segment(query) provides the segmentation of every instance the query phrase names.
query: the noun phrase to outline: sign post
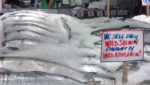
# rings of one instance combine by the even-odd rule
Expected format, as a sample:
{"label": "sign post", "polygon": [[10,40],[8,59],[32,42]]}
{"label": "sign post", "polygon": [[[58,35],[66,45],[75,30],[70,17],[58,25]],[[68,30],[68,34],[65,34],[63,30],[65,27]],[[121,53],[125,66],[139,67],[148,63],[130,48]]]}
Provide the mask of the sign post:
{"label": "sign post", "polygon": [[150,10],[149,6],[150,8],[150,0],[142,0],[142,5],[145,6],[146,6],[146,12],[147,16],[149,16]]}
{"label": "sign post", "polygon": [[146,8],[146,15],[149,16],[150,11],[149,13],[150,8],[149,10],[149,5],[147,5]]}
{"label": "sign post", "polygon": [[106,12],[108,18],[109,16],[110,18],[110,0],[107,0],[107,14]]}
{"label": "sign post", "polygon": [[125,84],[128,82],[128,62],[123,62],[123,72],[122,83]]}
{"label": "sign post", "polygon": [[2,0],[0,0],[0,11],[2,11],[2,4],[3,4]]}
{"label": "sign post", "polygon": [[139,60],[143,60],[144,52],[144,46],[143,42],[144,34],[143,30],[106,30],[102,31],[102,48],[101,61],[104,62],[123,62],[123,72],[122,83],[124,84],[128,82],[128,61]]}

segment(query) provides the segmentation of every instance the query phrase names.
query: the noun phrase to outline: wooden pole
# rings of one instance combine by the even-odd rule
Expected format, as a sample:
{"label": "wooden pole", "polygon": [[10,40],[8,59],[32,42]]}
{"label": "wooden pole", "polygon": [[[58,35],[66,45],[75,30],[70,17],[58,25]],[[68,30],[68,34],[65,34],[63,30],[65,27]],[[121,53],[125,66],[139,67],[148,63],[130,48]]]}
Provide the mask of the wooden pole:
{"label": "wooden pole", "polygon": [[34,8],[37,9],[37,5],[38,1],[36,0],[35,1]]}
{"label": "wooden pole", "polygon": [[150,9],[148,4],[146,7],[146,13],[148,17],[149,15],[150,11],[149,13]]}
{"label": "wooden pole", "polygon": [[123,62],[123,72],[122,83],[125,84],[128,82],[128,62]]}
{"label": "wooden pole", "polygon": [[49,8],[51,8],[53,4],[53,1],[55,0],[49,0],[48,7]]}
{"label": "wooden pole", "polygon": [[107,0],[107,17],[110,17],[110,0]]}

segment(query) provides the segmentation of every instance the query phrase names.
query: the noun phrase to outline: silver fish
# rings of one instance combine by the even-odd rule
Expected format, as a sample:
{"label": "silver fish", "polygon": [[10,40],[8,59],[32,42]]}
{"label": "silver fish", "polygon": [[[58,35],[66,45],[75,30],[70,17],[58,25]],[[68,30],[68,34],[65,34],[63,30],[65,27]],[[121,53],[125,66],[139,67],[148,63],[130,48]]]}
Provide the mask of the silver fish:
{"label": "silver fish", "polygon": [[86,73],[84,72],[77,71],[76,69],[69,68],[69,67],[58,64],[53,62],[49,62],[43,61],[36,59],[35,61],[35,59],[19,58],[15,57],[17,58],[13,57],[15,58],[4,58],[2,59],[1,57],[0,64],[0,68],[5,69],[9,70],[7,71],[18,72],[24,72],[37,71],[53,74],[55,74],[67,76],[71,78],[75,79],[82,82],[86,82],[88,81],[86,77],[85,78]]}
{"label": "silver fish", "polygon": [[10,23],[4,24],[5,29],[6,28],[10,26],[33,26],[38,27],[42,29],[44,29],[51,32],[55,32],[53,30],[49,29],[48,28],[50,27],[40,24],[39,24],[35,22],[20,22],[14,23],[16,22],[12,22]]}
{"label": "silver fish", "polygon": [[33,41],[31,40],[36,41],[42,41],[46,42],[51,41],[48,43],[59,43],[60,40],[53,38],[39,35],[39,34],[28,31],[22,31],[18,32],[13,32],[6,34],[5,40],[6,42],[9,41],[18,40],[25,39],[30,40]]}
{"label": "silver fish", "polygon": [[16,48],[21,49],[19,48],[24,49],[29,49],[33,48],[33,47],[38,45],[38,43],[43,43],[41,42],[34,41],[28,40],[13,40],[15,41],[10,41],[6,42],[6,46],[4,47],[9,48]]}
{"label": "silver fish", "polygon": [[[4,24],[4,31],[5,29],[9,29],[11,28],[14,27],[14,26],[17,27],[17,26],[20,26],[21,27],[21,26],[29,26],[30,27],[30,26],[36,27],[36,28],[39,28],[52,33],[56,33],[58,34],[60,33],[68,36],[69,35],[69,32],[67,33],[64,32],[64,30],[67,31],[67,29],[64,29],[64,27],[60,25],[57,26],[47,26],[39,23],[36,23],[36,22],[31,22],[31,21],[29,22],[29,21],[20,21],[20,22],[13,22],[13,23],[11,23],[10,24],[8,23],[6,25]],[[57,29],[63,27],[64,30],[61,29]],[[31,29],[33,29],[32,27]],[[14,29],[16,29],[14,28]],[[13,30],[13,29],[12,30]]]}
{"label": "silver fish", "polygon": [[[22,58],[23,56],[27,58],[30,58],[43,60],[49,62],[53,62],[58,63],[62,65],[64,65],[77,70],[80,71],[81,71],[82,66],[85,65],[90,65],[95,69],[100,69],[98,70],[102,69],[106,71],[107,73],[107,69],[108,69],[109,72],[111,72],[111,68],[106,68],[105,69],[105,64],[104,64],[100,64],[99,60],[99,56],[98,58],[89,58],[88,60],[87,54],[83,52],[83,54],[81,53],[82,55],[77,54],[82,50],[75,51],[77,50],[74,50],[74,48],[64,47],[52,45],[51,46],[49,45],[43,46],[45,45],[40,45],[42,46],[32,48],[32,49],[25,50],[23,51],[19,50],[13,53],[8,53],[3,55],[3,57],[10,57],[10,58],[14,56],[19,57],[17,58]],[[118,63],[116,67],[115,65],[115,68],[119,67],[121,64],[122,63]],[[101,71],[97,71],[98,73],[102,73]],[[87,57],[86,59],[82,56],[86,56]],[[45,51],[41,52],[41,49]],[[110,65],[108,64],[106,64],[106,65]],[[35,53],[37,54],[32,54]],[[68,60],[69,58],[69,62]],[[111,67],[113,67],[112,65]],[[89,54],[90,56],[90,53]]]}
{"label": "silver fish", "polygon": [[127,23],[130,27],[131,28],[142,28],[140,29],[145,28],[150,28],[150,24],[143,22],[131,19],[127,19],[127,21],[126,19],[124,23]]}
{"label": "silver fish", "polygon": [[2,20],[6,20],[4,19],[15,16],[20,16],[20,17],[24,16],[28,16],[37,18],[41,19],[45,19],[45,17],[48,17],[48,14],[43,13],[36,11],[35,12],[31,11],[27,10],[29,11],[19,11],[11,13],[6,14],[2,16]]}
{"label": "silver fish", "polygon": [[[14,23],[25,22],[33,22],[39,24],[45,25],[48,26],[53,26],[49,24],[46,24],[44,20],[40,21],[41,20],[35,20],[37,19],[30,17],[32,18],[28,17],[24,17],[20,19],[11,19],[11,18],[8,20],[3,20],[3,24],[8,24],[12,22]],[[28,19],[29,19],[29,20],[28,21]],[[31,20],[30,21],[30,19],[31,19]]]}
{"label": "silver fish", "polygon": [[80,82],[80,81],[73,79],[67,76],[55,74],[51,74],[43,72],[34,71],[32,72],[9,72],[1,74],[0,75],[0,85],[88,85],[88,84]]}
{"label": "silver fish", "polygon": [[[38,19],[38,16],[31,18],[36,20],[34,20],[28,21],[27,17],[28,18],[32,17],[31,12],[25,12],[21,14],[18,12],[11,17],[13,19],[12,20],[8,18],[7,19],[3,19],[5,24],[4,25],[4,30],[6,37],[5,37],[6,42],[9,42],[17,40],[27,40],[32,42],[33,41],[37,41],[37,45],[34,47],[22,50],[24,45],[19,47],[20,49],[11,51],[13,44],[10,48],[9,46],[0,50],[0,52],[4,52],[0,57],[5,59],[1,61],[1,68],[4,69],[8,70],[8,72],[15,72],[11,74],[34,71],[45,72],[50,74],[54,74],[66,76],[75,80],[81,81],[83,85],[85,81],[86,83],[90,80],[95,80],[92,78],[100,78],[98,77],[104,78],[101,74],[111,74],[115,73],[110,69],[112,68],[105,68],[106,66],[105,65],[100,63],[99,60],[99,56],[96,56],[100,53],[98,52],[91,52],[92,48],[86,49],[88,48],[82,48],[83,42],[85,37],[90,36],[91,29],[94,31],[101,30],[98,28],[93,29],[91,28],[85,28],[89,26],[83,26],[84,29],[79,29],[82,30],[80,31],[85,30],[83,33],[76,29],[76,25],[72,24],[71,20],[58,16],[49,17],[48,19],[41,19],[41,15],[44,16],[48,14],[42,14],[42,12]],[[77,38],[81,36],[81,39],[77,40],[78,41],[80,46],[73,45],[72,43],[68,42],[64,44],[60,43],[60,37],[61,36],[64,35],[66,36],[64,37],[70,40],[73,38]],[[107,24],[111,24],[111,26],[108,25],[104,27],[101,27],[101,29],[105,28],[110,27],[114,28],[116,27],[114,23],[118,22],[117,21],[115,22],[107,22]],[[50,42],[53,41],[53,37],[49,37],[54,34],[59,35],[58,37],[59,39],[56,39],[56,42]],[[120,22],[120,24],[116,26],[121,27],[126,26],[126,23]],[[26,81],[25,79],[25,82],[23,78],[18,76],[17,79],[22,79],[25,83],[27,85]],[[30,79],[35,79],[33,78],[25,77],[29,82],[30,84]],[[21,31],[25,31],[25,33],[20,33],[18,38],[18,33]],[[7,82],[8,79],[9,81],[14,78],[5,78]],[[15,85],[19,85],[20,81],[16,82],[15,80]],[[14,16],[19,18],[13,21]],[[27,29],[25,28],[29,26],[34,28]],[[42,41],[45,43],[39,43],[38,40]],[[108,80],[110,77],[109,75],[105,75],[109,78],[106,78]],[[45,20],[45,22],[39,23],[43,20]],[[52,85],[56,85],[58,84],[52,83]],[[104,23],[101,26],[107,25]],[[84,57],[89,58],[87,59],[83,59]],[[91,72],[92,74],[88,76],[87,74],[90,74]],[[42,32],[40,32],[40,29],[42,29]],[[18,60],[22,58],[24,60]],[[49,80],[46,77],[45,80]],[[56,25],[51,25],[54,23]],[[49,33],[54,33],[52,34],[47,34]],[[120,63],[117,67],[115,68],[119,67]],[[11,83],[6,83],[8,85]],[[49,35],[45,37],[45,35]],[[81,84],[77,84],[75,85],[79,85]],[[5,22],[8,21],[9,23]],[[36,14],[36,12],[33,13]],[[67,34],[68,37],[66,37]],[[30,74],[31,75],[35,73]],[[50,81],[49,84],[51,84]],[[35,21],[38,20],[40,21]],[[47,24],[50,23],[52,24]],[[75,28],[70,28],[73,27]],[[38,30],[35,29],[37,28]],[[30,60],[25,60],[28,59]],[[26,65],[29,64],[31,65]],[[15,67],[17,66],[18,68]],[[89,68],[88,70],[86,69]],[[97,74],[96,76],[94,75]],[[63,84],[62,82],[61,85]],[[68,84],[71,85],[73,84]]]}
{"label": "silver fish", "polygon": [[45,20],[46,19],[41,19],[37,17],[25,16],[17,16],[13,15],[15,16],[3,17],[1,20],[6,23],[7,22],[11,21],[24,20],[29,20],[33,21],[44,22]]}
{"label": "silver fish", "polygon": [[[4,61],[3,58],[0,62],[0,64],[1,68],[6,69],[7,69],[5,73],[4,71],[4,74],[10,72],[19,72],[17,73],[26,72],[43,72],[49,74],[53,74],[62,75],[70,78],[77,81],[84,83],[86,83],[86,85],[90,83],[90,85],[97,85],[102,82],[104,83],[103,80],[105,80],[106,82],[106,80],[110,82],[111,81],[112,81],[110,74],[93,74],[93,72],[91,73],[85,73],[79,72],[77,71],[64,66],[58,65],[55,63],[50,63],[37,60],[31,60],[14,58],[4,58]],[[80,80],[81,77],[85,78],[86,79],[88,80],[86,82],[81,81],[82,79]],[[101,79],[100,80],[96,79],[98,78],[101,77]],[[91,84],[91,81],[93,81],[93,83]],[[17,76],[17,78],[19,77],[21,76]],[[30,79],[29,77],[28,79]],[[14,78],[13,80],[15,80]],[[96,84],[97,82],[98,84]],[[83,74],[80,74],[81,73]],[[83,75],[85,76],[82,76]]]}
{"label": "silver fish", "polygon": [[63,33],[64,32],[60,33],[59,32],[59,36],[57,32],[50,32],[40,28],[32,26],[12,26],[14,27],[5,28],[4,31],[5,35],[6,33],[10,33],[16,31],[27,31],[32,32],[38,34],[42,36],[53,38],[55,39],[55,38],[65,42],[68,41],[68,37],[67,34]]}

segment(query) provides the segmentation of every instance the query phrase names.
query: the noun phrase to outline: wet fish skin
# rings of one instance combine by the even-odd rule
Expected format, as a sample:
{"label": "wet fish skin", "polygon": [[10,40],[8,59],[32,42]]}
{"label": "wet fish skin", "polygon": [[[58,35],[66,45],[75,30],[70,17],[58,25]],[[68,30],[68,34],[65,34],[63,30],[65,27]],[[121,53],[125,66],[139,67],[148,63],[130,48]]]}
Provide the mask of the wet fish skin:
{"label": "wet fish skin", "polygon": [[[100,67],[99,65],[85,65],[81,66],[81,69],[83,70],[78,71],[78,70],[63,66],[52,63],[38,61],[36,60],[18,59],[12,58],[11,58],[6,58],[2,60],[0,60],[0,64],[1,68],[10,70],[14,72],[29,71],[40,71],[48,73],[53,73],[62,74],[64,75],[73,76],[72,73],[75,75],[79,75],[77,76],[81,75],[82,77],[85,76],[80,73],[82,73],[86,75],[87,74],[91,72],[93,72],[101,74],[110,74],[111,72],[105,68],[104,67]],[[86,68],[92,69],[92,71],[88,70],[84,68],[86,66]],[[67,69],[67,74],[66,72]],[[93,71],[94,70],[96,71]]]}
{"label": "wet fish skin", "polygon": [[31,71],[33,72],[9,72],[1,74],[0,75],[0,85],[87,85],[77,80],[70,78],[66,76],[55,74],[51,74],[43,72],[35,71]]}
{"label": "wet fish skin", "polygon": [[40,12],[36,11],[32,11],[26,10],[28,11],[18,11],[10,13],[8,13],[2,16],[2,20],[3,20],[10,17],[17,16],[27,16],[39,18],[44,19],[42,18],[48,17],[49,14],[45,13],[47,14]]}
{"label": "wet fish skin", "polygon": [[[70,59],[71,57],[69,57],[70,55],[67,55],[66,61],[68,59],[68,56]],[[69,64],[70,62],[66,62],[64,61],[65,62],[65,65]],[[77,61],[82,59],[80,57],[78,57],[79,59],[77,59]],[[40,57],[34,56],[34,58],[39,58]],[[48,59],[49,61],[52,61],[53,59]],[[82,64],[82,62],[77,65],[79,65]],[[70,68],[73,64],[69,66]],[[57,60],[54,61],[57,62]],[[73,68],[76,68],[76,67],[73,67]],[[47,60],[47,58],[45,60]],[[75,60],[74,58],[73,60]],[[61,61],[60,63],[62,63]],[[73,56],[76,57],[76,56]],[[75,62],[78,63],[78,62]],[[57,52],[56,52],[57,53]],[[6,56],[7,56],[7,55]],[[77,55],[78,56],[78,55]],[[32,56],[31,57],[32,57]],[[45,57],[45,56],[44,56]],[[44,59],[44,58],[43,58]],[[97,64],[97,63],[96,63]],[[93,76],[93,75],[92,75]]]}
{"label": "wet fish skin", "polygon": [[18,31],[16,32],[21,31],[26,31],[33,32],[33,35],[35,33],[41,36],[49,37],[50,38],[57,39],[61,41],[66,42],[68,41],[68,37],[67,34],[61,33],[59,33],[59,36],[57,32],[50,32],[40,28],[32,26],[13,26],[8,28],[7,29],[6,27],[4,31],[6,35],[7,34],[13,32],[14,32]]}
{"label": "wet fish skin", "polygon": [[50,28],[46,26],[41,24],[38,24],[34,22],[19,22],[17,23],[9,23],[11,24],[7,23],[7,24],[3,26],[6,28],[8,27],[6,26],[18,26],[16,25],[21,26],[29,26],[27,25],[31,26],[29,25],[33,26],[38,27],[42,29],[44,29],[51,32],[55,32],[52,30],[47,28]]}
{"label": "wet fish skin", "polygon": [[20,58],[14,58],[16,57],[12,58],[7,57],[9,58],[4,57],[6,58],[2,58],[0,61],[0,68],[2,69],[6,69],[13,72],[19,72],[30,71],[28,72],[33,71],[37,71],[53,74],[55,74],[67,76],[71,78],[75,79],[82,82],[86,82],[88,81],[86,77],[84,76],[89,73],[85,72],[82,72],[75,69],[71,68],[67,66],[62,65],[54,62],[50,62],[44,61],[37,59]]}

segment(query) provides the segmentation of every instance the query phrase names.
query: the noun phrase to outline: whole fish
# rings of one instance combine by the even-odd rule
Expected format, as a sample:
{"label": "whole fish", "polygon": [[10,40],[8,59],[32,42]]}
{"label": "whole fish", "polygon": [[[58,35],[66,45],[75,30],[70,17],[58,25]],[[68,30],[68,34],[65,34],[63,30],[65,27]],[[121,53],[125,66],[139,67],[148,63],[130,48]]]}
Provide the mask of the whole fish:
{"label": "whole fish", "polygon": [[17,16],[21,16],[19,17],[24,16],[28,16],[37,18],[42,19],[46,19],[44,18],[49,16],[49,14],[43,13],[36,11],[35,12],[31,11],[27,10],[29,11],[19,11],[10,13],[6,13],[6,14],[2,16],[2,20],[6,19],[8,17]]}
{"label": "whole fish", "polygon": [[138,21],[133,19],[127,19],[127,21],[126,19],[124,23],[128,24],[131,28],[142,28],[140,29],[145,28],[150,28],[150,24],[149,24],[145,22]]}
{"label": "whole fish", "polygon": [[[6,28],[10,26],[33,26],[38,27],[45,30],[52,32],[55,32],[53,30],[49,29],[48,28],[50,27],[40,24],[39,24],[35,22],[30,22],[32,21],[28,22],[24,22],[20,21],[22,22],[16,22],[18,23],[13,22],[5,24],[4,25],[5,29]],[[55,30],[55,29],[54,28],[54,30]]]}
{"label": "whole fish", "polygon": [[[76,80],[82,83],[81,85],[86,83],[83,82],[93,81],[97,80],[93,78],[104,78],[111,82],[111,77],[110,77],[121,65],[123,63],[101,63],[99,59],[101,51],[97,50],[95,51],[94,43],[100,39],[96,40],[90,32],[108,28],[109,27],[114,28],[118,27],[118,28],[126,26],[127,24],[122,21],[118,21],[110,22],[108,21],[103,23],[99,25],[101,28],[93,28],[89,27],[84,24],[80,23],[76,20],[73,18],[68,17],[70,16],[49,14],[39,13],[38,14],[35,10],[34,12],[30,11],[22,11],[22,13],[19,11],[7,17],[2,19],[4,26],[5,41],[9,44],[4,48],[0,49],[1,55],[0,53],[0,58],[5,58],[0,61],[1,70],[2,69],[7,70],[3,74],[7,73],[11,75],[11,72],[14,76],[16,73],[20,74],[20,73],[24,75],[24,71],[26,74],[25,75],[34,75],[34,72],[41,72],[48,73],[45,75],[51,74],[62,75],[66,77],[66,76],[72,79],[72,80]],[[22,79],[22,83],[26,85],[30,84],[30,80],[35,78],[30,76],[26,78],[26,76],[23,78],[19,74],[19,76],[15,78]],[[34,45],[25,49],[23,48],[27,45],[21,43],[26,40],[30,43],[34,42],[38,45]],[[11,78],[7,77],[3,80],[7,79],[6,80],[5,84],[9,85],[12,82],[8,83],[12,78],[13,81],[15,77],[10,76]],[[37,80],[35,81],[39,83],[38,85],[42,84],[42,78],[39,82],[37,75],[36,77]],[[15,85],[20,85],[20,81],[19,80],[12,83]],[[56,82],[52,83],[49,82],[50,85],[57,85],[57,83]],[[13,41],[18,41],[17,45],[14,44]],[[99,82],[103,81],[103,79],[98,79]],[[27,79],[28,83],[27,84],[25,79],[24,78]],[[49,80],[50,79],[44,78],[45,80]],[[59,84],[63,85],[64,84],[58,82]],[[80,84],[76,83],[75,85],[80,85]],[[35,16],[32,16],[37,14],[37,16],[33,17]],[[119,25],[115,24],[119,22]],[[65,43],[62,43],[64,39]],[[67,84],[69,85],[73,85],[75,84]],[[113,77],[112,81],[115,78]],[[33,21],[30,17],[32,17]],[[47,82],[43,80],[45,83]],[[39,78],[41,78],[40,75]],[[43,21],[45,22],[40,22]],[[17,49],[14,48],[16,47]],[[22,59],[24,60],[19,60]],[[104,75],[106,76],[101,76]]]}
{"label": "whole fish", "polygon": [[75,79],[82,82],[86,82],[88,81],[86,77],[85,78],[86,73],[84,72],[77,71],[76,69],[73,69],[66,66],[63,66],[63,65],[52,62],[40,61],[42,60],[35,59],[19,58],[15,57],[17,58],[4,58],[2,59],[1,57],[0,64],[0,68],[3,69],[8,69],[5,71],[9,70],[7,71],[18,72],[24,72],[37,71],[53,74],[55,74],[67,76],[71,78]]}
{"label": "whole fish", "polygon": [[[7,57],[7,56],[11,58],[11,57],[15,56],[19,58],[22,58],[23,57],[36,59],[45,60],[49,62],[54,62],[58,63],[62,65],[68,66],[72,68],[76,69],[80,71],[80,67],[83,65],[99,65],[100,67],[104,67],[109,65],[109,63],[100,64],[99,60],[99,56],[88,58],[88,56],[95,56],[95,53],[91,52],[86,49],[82,49],[82,50],[75,47],[66,46],[62,46],[58,45],[59,46],[53,45],[45,45],[42,44],[38,46],[33,48],[34,49],[23,50],[19,50],[13,53],[10,53],[2,55],[3,57]],[[117,63],[113,65],[112,63],[111,68],[108,67],[107,69],[114,69],[112,68],[117,69],[121,64],[122,63]],[[43,51],[41,53],[41,49],[45,51]],[[86,52],[87,50],[87,54]]]}
{"label": "whole fish", "polygon": [[88,84],[80,82],[80,81],[73,79],[67,76],[57,74],[53,74],[42,72],[37,71],[33,71],[31,72],[8,72],[1,74],[0,75],[0,85],[88,85]]}
{"label": "whole fish", "polygon": [[[38,60],[33,60],[31,59],[29,60],[25,58],[13,58],[7,57],[9,58],[4,57],[6,58],[0,60],[0,67],[1,65],[0,69],[1,68],[13,71],[13,72],[17,72],[32,71],[39,71],[48,73],[52,73],[64,75],[69,76],[72,78],[76,78],[75,79],[77,78],[78,81],[78,78],[80,82],[83,79],[79,79],[81,78],[79,77],[87,79],[86,77],[84,77],[86,73],[88,74],[90,74],[86,72],[95,72],[100,74],[104,74],[108,75],[109,73],[104,72],[107,71],[107,69],[104,71],[103,69],[102,73],[98,67],[96,67],[98,71],[100,72],[94,71],[87,71],[91,69],[88,67],[91,67],[94,69],[96,69],[92,67],[94,67],[96,66],[94,65],[89,65],[85,67],[84,66],[86,65],[83,65],[84,70],[81,70],[84,72],[79,72],[74,69],[64,66],[62,66],[58,64],[51,62],[53,63],[48,62],[50,63],[43,61],[45,62],[42,62]],[[102,71],[102,69],[104,68],[100,67]],[[89,78],[91,77],[87,77]]]}
{"label": "whole fish", "polygon": [[46,42],[53,43],[59,43],[60,39],[59,41],[58,39],[45,36],[39,35],[39,34],[28,31],[21,31],[19,32],[13,32],[5,34],[6,35],[4,40],[7,42],[7,41],[20,40],[25,39],[29,40],[33,41],[31,40],[36,41],[42,41],[46,43]]}
{"label": "whole fish", "polygon": [[[17,73],[26,72],[36,72],[34,71],[43,72],[49,74],[53,74],[62,75],[67,77],[67,76],[72,79],[83,83],[89,84],[89,82],[93,81],[94,83],[103,81],[104,80],[111,81],[114,79],[111,79],[111,74],[107,73],[108,74],[103,74],[103,72],[100,73],[102,74],[91,74],[91,71],[90,73],[84,72],[79,72],[74,69],[71,69],[67,67],[59,65],[55,63],[50,63],[37,60],[33,60],[13,58],[5,58],[0,60],[0,66],[1,66],[0,68],[7,69],[5,73],[3,70],[4,74],[8,72],[19,72]],[[99,80],[96,78],[98,78],[100,77],[103,78]],[[82,79],[84,79],[84,83],[83,81]],[[92,79],[95,78],[94,80]],[[98,84],[93,84],[96,85]],[[19,77],[18,75],[17,77]],[[92,83],[91,85],[93,85]],[[95,77],[92,77],[93,76]]]}
{"label": "whole fish", "polygon": [[7,33],[9,33],[17,31],[26,31],[33,32],[33,35],[35,32],[38,36],[39,35],[51,38],[57,39],[64,42],[68,41],[68,34],[62,32],[61,34],[60,32],[58,36],[58,32],[53,32],[47,31],[43,29],[33,26],[13,26],[11,27],[5,28],[4,31],[5,35]]}

